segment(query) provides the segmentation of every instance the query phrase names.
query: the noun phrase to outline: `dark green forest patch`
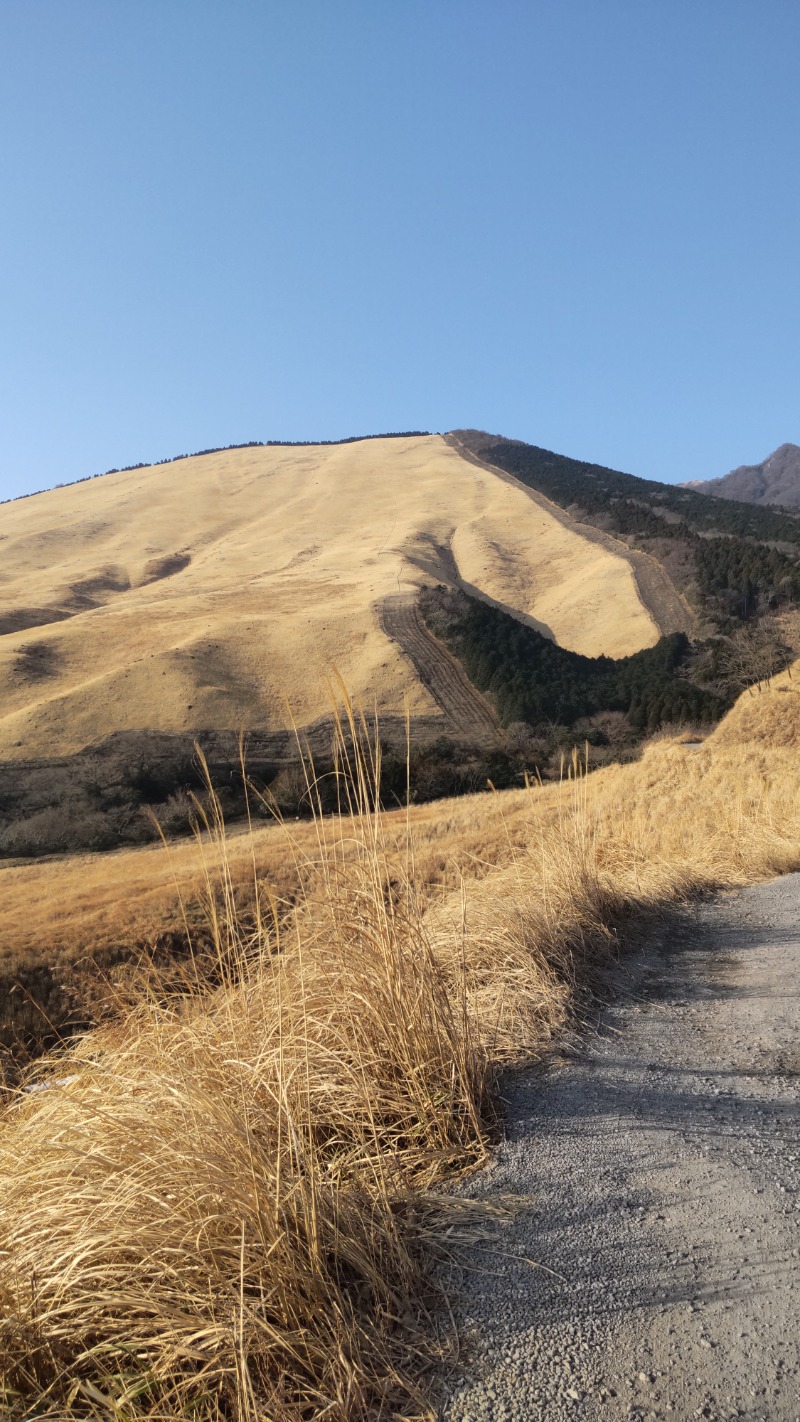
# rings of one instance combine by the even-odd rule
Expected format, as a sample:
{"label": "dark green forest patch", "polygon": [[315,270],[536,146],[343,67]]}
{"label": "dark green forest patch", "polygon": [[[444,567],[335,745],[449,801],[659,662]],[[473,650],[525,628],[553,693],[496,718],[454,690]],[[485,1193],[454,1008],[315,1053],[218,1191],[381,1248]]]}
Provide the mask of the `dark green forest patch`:
{"label": "dark green forest patch", "polygon": [[692,681],[688,675],[692,647],[683,632],[661,638],[655,646],[621,659],[587,657],[566,649],[497,608],[440,586],[422,591],[421,608],[429,627],[457,654],[473,684],[493,697],[503,726],[522,722],[534,727],[557,725],[569,727],[581,719],[603,712],[623,712],[633,733],[655,732],[665,724],[714,724],[728,707],[729,698]]}

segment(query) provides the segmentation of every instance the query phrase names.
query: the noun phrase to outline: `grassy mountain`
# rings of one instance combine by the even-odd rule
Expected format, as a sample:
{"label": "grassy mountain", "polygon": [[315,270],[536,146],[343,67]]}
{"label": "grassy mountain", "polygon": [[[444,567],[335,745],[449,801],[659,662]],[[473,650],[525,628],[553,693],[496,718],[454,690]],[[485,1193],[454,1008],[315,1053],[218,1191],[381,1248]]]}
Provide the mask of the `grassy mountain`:
{"label": "grassy mountain", "polygon": [[657,640],[660,630],[643,604],[626,560],[560,523],[502,479],[465,460],[436,435],[354,441],[332,446],[249,446],[116,473],[7,504],[0,509],[4,577],[0,589],[0,757],[11,759],[71,754],[120,732],[188,735],[251,729],[270,734],[312,725],[330,713],[329,676],[335,666],[353,695],[391,717],[431,718],[450,730],[435,692],[419,678],[413,659],[386,628],[387,603],[432,581],[461,582],[546,629],[559,643],[586,654],[625,655]]}
{"label": "grassy mountain", "polygon": [[[320,445],[247,445],[119,471],[8,504],[0,510],[4,579],[0,588],[0,856],[108,848],[152,837],[151,808],[170,833],[188,829],[197,778],[193,742],[204,745],[228,816],[245,812],[237,746],[240,730],[250,734],[252,768],[290,814],[309,812],[308,796],[298,770],[293,724],[309,738],[321,768],[330,766],[332,680],[340,676],[354,699],[378,714],[387,751],[385,783],[394,796],[404,790],[405,713],[411,714],[411,794],[418,800],[513,782],[526,768],[552,774],[573,731],[609,744],[609,754],[629,753],[637,738],[664,723],[709,720],[748,677],[719,642],[698,651],[696,623],[725,634],[799,595],[800,522],[787,515],[671,489],[508,441],[463,432],[459,438],[409,434]],[[467,600],[458,636],[442,635],[420,614],[418,600],[440,586]],[[624,728],[583,724],[606,713],[624,718]],[[527,740],[506,730],[515,721],[528,726]]]}
{"label": "grassy mountain", "polygon": [[287,810],[302,810],[292,726],[297,723],[323,761],[330,751],[332,683],[338,675],[368,711],[378,710],[384,738],[402,748],[409,710],[419,796],[466,789],[498,775],[496,719],[455,659],[429,633],[414,609],[420,588],[441,582],[470,590],[580,654],[622,656],[657,642],[662,627],[643,599],[623,549],[606,548],[537,504],[494,471],[482,470],[435,435],[403,435],[322,445],[252,445],[188,456],[154,467],[135,466],[0,507],[4,575],[0,588],[0,854],[22,854],[133,843],[153,832],[144,811],[153,804],[167,827],[186,826],[195,739],[208,753],[229,814],[242,809],[236,740],[244,728],[265,781],[277,778]]}

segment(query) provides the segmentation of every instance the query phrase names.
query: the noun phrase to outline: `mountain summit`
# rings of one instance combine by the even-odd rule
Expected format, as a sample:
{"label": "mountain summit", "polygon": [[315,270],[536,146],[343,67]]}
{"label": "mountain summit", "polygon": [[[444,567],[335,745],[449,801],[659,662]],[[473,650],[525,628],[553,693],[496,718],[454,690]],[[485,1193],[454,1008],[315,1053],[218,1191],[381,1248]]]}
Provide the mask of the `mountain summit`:
{"label": "mountain summit", "polygon": [[725,476],[705,481],[691,481],[681,486],[719,497],[759,505],[779,505],[789,508],[800,508],[800,446],[792,443],[784,443],[759,464],[740,466]]}

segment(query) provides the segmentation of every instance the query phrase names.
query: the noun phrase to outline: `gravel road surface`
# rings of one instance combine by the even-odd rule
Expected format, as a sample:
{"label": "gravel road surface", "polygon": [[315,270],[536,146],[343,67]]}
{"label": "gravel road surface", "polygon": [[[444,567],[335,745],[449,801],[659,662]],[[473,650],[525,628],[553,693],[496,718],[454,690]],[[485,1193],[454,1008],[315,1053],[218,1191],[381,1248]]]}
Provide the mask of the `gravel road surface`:
{"label": "gravel road surface", "polygon": [[476,1252],[461,1279],[461,1320],[468,1338],[460,1376],[453,1380],[442,1416],[449,1422],[525,1422],[531,1419],[800,1419],[800,1014],[800,874],[693,907],[661,945],[627,963],[628,992],[600,1014],[596,1029],[550,1070],[517,1075],[507,1084],[507,1137],[490,1168],[472,1180],[465,1193],[475,1197],[522,1196],[525,1201],[492,1250]]}

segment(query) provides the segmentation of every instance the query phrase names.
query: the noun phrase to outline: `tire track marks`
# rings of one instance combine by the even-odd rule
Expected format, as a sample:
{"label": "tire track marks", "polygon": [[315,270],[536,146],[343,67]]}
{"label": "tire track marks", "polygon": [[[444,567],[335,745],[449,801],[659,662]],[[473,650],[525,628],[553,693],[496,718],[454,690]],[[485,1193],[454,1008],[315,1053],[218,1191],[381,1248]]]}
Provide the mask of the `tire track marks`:
{"label": "tire track marks", "polygon": [[414,596],[402,594],[385,599],[380,608],[381,624],[386,635],[399,646],[404,655],[410,660],[419,679],[437,703],[453,730],[472,738],[496,738],[497,721],[488,704],[470,682],[458,661],[433,635],[424,622]]}

